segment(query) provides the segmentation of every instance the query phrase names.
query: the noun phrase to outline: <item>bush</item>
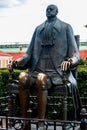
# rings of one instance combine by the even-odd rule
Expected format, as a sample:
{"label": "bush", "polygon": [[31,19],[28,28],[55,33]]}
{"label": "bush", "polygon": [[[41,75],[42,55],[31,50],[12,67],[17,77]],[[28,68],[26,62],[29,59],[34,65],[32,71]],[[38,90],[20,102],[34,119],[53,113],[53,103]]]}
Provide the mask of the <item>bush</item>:
{"label": "bush", "polygon": [[80,65],[87,65],[87,59],[80,59]]}
{"label": "bush", "polygon": [[[79,65],[78,68],[78,76],[77,77],[78,87],[81,95],[84,95],[84,92],[87,92],[87,66],[85,65]],[[0,96],[4,96],[5,92],[8,92],[8,88],[9,78],[9,74],[8,70],[4,69],[0,69]],[[20,72],[24,71],[22,70],[14,70],[12,77],[13,75],[13,79],[18,79],[18,74],[19,76]],[[25,71],[27,71],[26,69]]]}
{"label": "bush", "polygon": [[78,68],[78,75],[77,80],[79,91],[81,96],[84,96],[85,93],[86,95],[87,91],[87,66],[83,65],[80,65]]}
{"label": "bush", "polygon": [[[0,69],[0,97],[3,96],[7,95],[8,94],[8,90],[9,78],[9,73],[7,69]],[[21,70],[15,70],[12,75],[13,79],[18,79],[18,75],[20,74]],[[6,95],[6,93],[7,93],[7,94]]]}

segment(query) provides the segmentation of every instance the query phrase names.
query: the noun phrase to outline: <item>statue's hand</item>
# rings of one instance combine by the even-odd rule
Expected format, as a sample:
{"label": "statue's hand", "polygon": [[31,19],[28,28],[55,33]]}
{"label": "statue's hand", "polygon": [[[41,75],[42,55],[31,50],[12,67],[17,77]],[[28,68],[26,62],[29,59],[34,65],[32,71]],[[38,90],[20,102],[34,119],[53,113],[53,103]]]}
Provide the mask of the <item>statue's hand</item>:
{"label": "statue's hand", "polygon": [[8,71],[11,72],[13,71],[14,65],[16,67],[17,66],[17,62],[15,61],[10,61],[8,65],[7,66]]}
{"label": "statue's hand", "polygon": [[11,72],[13,71],[13,63],[12,62],[14,61],[10,61],[8,65],[7,66],[8,71]]}
{"label": "statue's hand", "polygon": [[61,69],[62,71],[66,71],[70,68],[71,64],[71,62],[67,60],[68,61],[63,61],[61,64]]}

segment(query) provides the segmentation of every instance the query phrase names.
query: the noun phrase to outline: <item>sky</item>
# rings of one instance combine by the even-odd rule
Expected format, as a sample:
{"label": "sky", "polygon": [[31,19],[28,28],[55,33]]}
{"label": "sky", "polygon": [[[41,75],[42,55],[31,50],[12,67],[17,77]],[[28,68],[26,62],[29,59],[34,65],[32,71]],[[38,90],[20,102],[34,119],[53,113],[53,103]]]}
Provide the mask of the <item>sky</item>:
{"label": "sky", "polygon": [[87,42],[87,28],[85,27],[84,27],[87,23],[87,2],[86,2],[87,0],[0,0],[0,43],[11,42],[24,42],[29,43],[31,39],[36,26],[40,24],[46,20],[46,9],[49,4],[54,4],[58,6],[59,12],[57,16],[57,17],[63,21],[68,23],[71,24],[72,27],[75,35],[80,35],[80,40],[82,41],[86,40]]}

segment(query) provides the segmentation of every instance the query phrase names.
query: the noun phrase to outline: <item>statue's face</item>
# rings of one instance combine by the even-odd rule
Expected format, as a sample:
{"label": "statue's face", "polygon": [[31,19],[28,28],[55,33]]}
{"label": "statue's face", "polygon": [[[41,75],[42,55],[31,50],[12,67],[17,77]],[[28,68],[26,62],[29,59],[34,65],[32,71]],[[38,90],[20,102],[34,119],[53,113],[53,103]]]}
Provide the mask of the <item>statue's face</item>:
{"label": "statue's face", "polygon": [[49,18],[55,17],[57,15],[58,11],[57,7],[54,5],[49,5],[46,10],[46,16]]}

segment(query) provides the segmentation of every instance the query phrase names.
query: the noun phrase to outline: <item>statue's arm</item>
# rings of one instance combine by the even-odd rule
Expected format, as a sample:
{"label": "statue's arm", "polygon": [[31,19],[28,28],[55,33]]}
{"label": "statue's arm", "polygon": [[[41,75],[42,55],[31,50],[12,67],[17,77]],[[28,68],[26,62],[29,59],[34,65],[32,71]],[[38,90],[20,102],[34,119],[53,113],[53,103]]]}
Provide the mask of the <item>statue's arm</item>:
{"label": "statue's arm", "polygon": [[67,31],[67,35],[68,43],[67,41],[68,45],[68,60],[71,64],[71,67],[75,66],[79,64],[80,58],[78,47],[75,39],[72,27],[69,25],[68,24]]}
{"label": "statue's arm", "polygon": [[17,61],[13,61],[13,68],[18,69],[25,69],[29,68],[31,60],[32,60],[32,56],[34,45],[36,32],[36,28],[35,31],[33,35],[30,43],[25,54],[26,55],[24,55],[16,60]]}
{"label": "statue's arm", "polygon": [[67,25],[66,33],[67,35],[67,59],[64,59],[66,60],[62,62],[61,65],[61,70],[66,71],[67,71],[67,69],[76,67],[79,63],[80,59],[79,51],[77,45],[77,44],[75,40],[75,39],[72,27],[68,24]]}

